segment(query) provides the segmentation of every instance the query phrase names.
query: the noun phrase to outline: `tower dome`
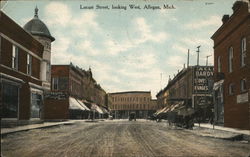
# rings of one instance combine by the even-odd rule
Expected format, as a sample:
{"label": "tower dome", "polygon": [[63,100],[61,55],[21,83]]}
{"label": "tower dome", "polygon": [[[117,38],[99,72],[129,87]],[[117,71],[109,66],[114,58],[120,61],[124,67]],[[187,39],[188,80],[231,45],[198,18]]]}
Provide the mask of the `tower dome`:
{"label": "tower dome", "polygon": [[46,25],[38,18],[38,9],[36,6],[35,10],[35,14],[33,19],[32,19],[24,25],[24,28],[25,30],[33,35],[35,35],[49,38],[52,42],[53,40],[54,42],[55,38],[51,36],[50,32]]}

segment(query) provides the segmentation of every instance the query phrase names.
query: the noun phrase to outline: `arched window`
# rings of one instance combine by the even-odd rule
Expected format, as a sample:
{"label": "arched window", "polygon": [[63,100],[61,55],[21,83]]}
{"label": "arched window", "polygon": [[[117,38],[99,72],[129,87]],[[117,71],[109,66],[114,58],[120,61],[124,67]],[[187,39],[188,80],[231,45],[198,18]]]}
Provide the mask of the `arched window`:
{"label": "arched window", "polygon": [[244,38],[246,37],[242,38],[241,43],[241,67],[245,66],[246,54],[246,38]]}
{"label": "arched window", "polygon": [[221,72],[222,65],[221,64],[221,57],[220,55],[217,59],[217,66],[218,72]]}
{"label": "arched window", "polygon": [[231,72],[233,71],[233,47],[231,47],[229,48],[228,57],[229,60],[228,69],[229,67],[228,71]]}

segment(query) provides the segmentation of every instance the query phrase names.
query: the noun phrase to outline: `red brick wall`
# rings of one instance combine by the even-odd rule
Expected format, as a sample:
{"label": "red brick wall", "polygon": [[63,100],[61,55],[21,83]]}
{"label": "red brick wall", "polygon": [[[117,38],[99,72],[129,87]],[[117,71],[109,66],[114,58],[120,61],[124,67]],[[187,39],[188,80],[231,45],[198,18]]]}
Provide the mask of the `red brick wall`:
{"label": "red brick wall", "polygon": [[[24,81],[20,89],[19,94],[19,116],[18,114],[19,119],[26,119],[26,120],[30,118],[30,102],[31,104],[30,88],[29,84],[30,82],[37,85],[41,86],[42,84],[40,77],[40,60],[33,56],[32,65],[32,78],[27,73],[27,50],[30,51],[41,58],[43,53],[43,45],[38,41],[34,38],[21,27],[8,17],[2,12],[0,10],[0,31],[3,35],[1,37],[1,43],[0,72],[22,80]],[[16,46],[18,46],[18,70],[12,69],[12,45],[18,43]]]}
{"label": "red brick wall", "polygon": [[44,109],[44,119],[69,119],[69,99],[62,100],[50,99],[45,99],[44,104],[45,104]]}
{"label": "red brick wall", "polygon": [[[33,52],[35,52],[38,56],[42,57],[43,51],[43,45],[38,41],[34,38],[27,32],[21,27],[17,24],[11,19],[2,12],[0,10],[0,32],[4,34],[13,40],[22,45]],[[41,50],[42,51],[37,51],[37,50]]]}
{"label": "red brick wall", "polygon": [[[247,37],[247,59],[249,62],[250,54],[249,56],[250,44],[250,28],[249,30],[250,25],[249,14],[247,10],[247,6],[243,6],[231,16],[229,20],[218,30],[212,38],[214,39],[214,69],[216,74],[218,72],[218,68],[217,62],[218,56],[221,56],[222,70],[225,76],[224,87],[224,126],[245,129],[250,129],[250,115],[249,102],[245,103],[240,103],[242,104],[237,103],[237,95],[242,94],[240,90],[240,80],[246,77],[247,81],[247,89],[250,89],[250,65],[248,61],[247,66],[241,67],[240,61],[241,61],[240,57],[241,47],[241,41],[242,37]],[[229,62],[228,55],[228,49],[232,46],[234,50],[233,55],[233,72],[229,74],[228,66]],[[234,94],[229,96],[229,87],[230,82],[234,84]]]}
{"label": "red brick wall", "polygon": [[19,108],[19,119],[22,120],[28,120],[30,117],[31,106],[30,108],[31,100],[31,95],[28,83],[24,83],[26,84],[23,84],[20,90],[20,94],[19,101],[20,99]]}

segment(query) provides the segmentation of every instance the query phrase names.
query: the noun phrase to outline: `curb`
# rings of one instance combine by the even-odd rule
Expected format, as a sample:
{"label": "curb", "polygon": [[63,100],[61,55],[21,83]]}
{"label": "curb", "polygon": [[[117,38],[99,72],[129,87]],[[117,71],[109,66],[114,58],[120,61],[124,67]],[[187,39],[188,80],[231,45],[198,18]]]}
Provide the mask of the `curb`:
{"label": "curb", "polygon": [[39,129],[49,128],[56,127],[62,125],[72,125],[75,123],[73,122],[69,122],[67,123],[61,123],[52,125],[42,126],[31,128],[22,129],[18,130],[9,131],[2,133],[1,131],[1,138],[8,136],[7,135],[16,133],[21,132],[32,130]]}

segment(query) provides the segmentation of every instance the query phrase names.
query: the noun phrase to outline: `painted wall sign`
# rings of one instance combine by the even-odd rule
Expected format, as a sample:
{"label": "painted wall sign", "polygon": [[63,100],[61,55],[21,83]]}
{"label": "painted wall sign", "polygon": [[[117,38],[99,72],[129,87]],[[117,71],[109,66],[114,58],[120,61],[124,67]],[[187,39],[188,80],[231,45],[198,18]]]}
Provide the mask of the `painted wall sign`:
{"label": "painted wall sign", "polygon": [[237,103],[244,103],[248,102],[249,98],[248,100],[248,92],[243,94],[237,95]]}

